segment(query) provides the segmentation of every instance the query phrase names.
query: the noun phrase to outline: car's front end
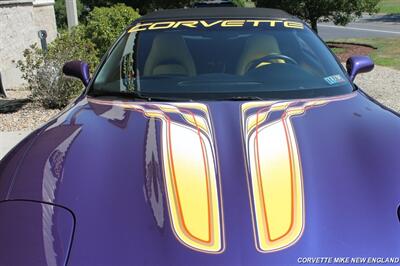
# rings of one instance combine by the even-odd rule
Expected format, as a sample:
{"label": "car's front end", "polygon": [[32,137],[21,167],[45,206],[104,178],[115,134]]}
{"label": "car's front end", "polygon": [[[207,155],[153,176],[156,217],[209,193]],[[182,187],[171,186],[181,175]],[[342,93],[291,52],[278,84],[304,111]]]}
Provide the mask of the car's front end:
{"label": "car's front end", "polygon": [[[273,16],[273,11],[262,17],[245,9],[219,9],[230,11],[216,16],[216,10],[210,8],[210,16],[201,18],[191,14],[201,14],[206,11],[179,11],[175,17],[167,12],[142,18],[130,26],[110,51],[90,82],[84,64],[68,64],[64,70],[88,82],[87,91],[64,112],[28,137],[2,160],[0,166],[0,215],[6,217],[0,224],[0,261],[4,264],[23,264],[33,256],[38,264],[101,265],[275,265],[312,264],[316,258],[346,259],[355,264],[361,259],[371,263],[398,259],[400,247],[400,223],[398,215],[400,188],[400,121],[398,115],[373,101],[353,84],[352,75],[373,67],[366,58],[349,60],[349,75],[319,38],[303,23],[291,17]],[[29,238],[19,256],[15,251],[25,237]],[[3,259],[14,250],[13,257]]]}

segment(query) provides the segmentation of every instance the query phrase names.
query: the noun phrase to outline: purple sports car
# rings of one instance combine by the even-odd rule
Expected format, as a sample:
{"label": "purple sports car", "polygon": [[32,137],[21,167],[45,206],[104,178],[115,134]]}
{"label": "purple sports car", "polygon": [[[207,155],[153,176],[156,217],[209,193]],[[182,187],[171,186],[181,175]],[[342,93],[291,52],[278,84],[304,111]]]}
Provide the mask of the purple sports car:
{"label": "purple sports car", "polygon": [[66,75],[80,78],[86,87],[85,92],[58,116],[23,140],[0,163],[0,265],[261,265],[288,265],[314,263],[317,259],[326,258],[332,262],[365,263],[397,262],[400,255],[400,119],[396,113],[374,101],[352,82],[358,73],[371,71],[374,65],[368,57],[352,57],[347,61],[347,72],[334,55],[305,23],[280,10],[232,8],[195,8],[162,11],[143,16],[130,25],[111,48],[91,78],[87,63],[79,61],[66,63],[63,70]]}

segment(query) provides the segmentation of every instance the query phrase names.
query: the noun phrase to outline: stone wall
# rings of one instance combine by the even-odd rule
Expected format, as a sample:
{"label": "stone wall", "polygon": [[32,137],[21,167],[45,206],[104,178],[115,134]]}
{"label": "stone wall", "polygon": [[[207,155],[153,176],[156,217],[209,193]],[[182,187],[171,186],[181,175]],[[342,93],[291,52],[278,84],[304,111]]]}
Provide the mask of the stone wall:
{"label": "stone wall", "polygon": [[46,30],[48,35],[47,39],[50,43],[57,35],[56,24],[54,10],[54,0],[36,0],[28,1],[22,0],[16,1],[0,0],[0,71],[2,76],[3,84],[6,90],[23,85],[23,81],[21,78],[21,74],[16,67],[16,62],[22,58],[23,50],[29,47],[31,44],[36,43],[40,46],[38,35],[38,30]]}

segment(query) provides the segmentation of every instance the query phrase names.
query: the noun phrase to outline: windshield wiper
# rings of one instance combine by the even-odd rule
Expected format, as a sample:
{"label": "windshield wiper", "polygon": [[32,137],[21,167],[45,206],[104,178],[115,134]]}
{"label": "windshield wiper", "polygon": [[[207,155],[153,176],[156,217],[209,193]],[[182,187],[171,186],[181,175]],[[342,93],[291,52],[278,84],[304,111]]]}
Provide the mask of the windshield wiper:
{"label": "windshield wiper", "polygon": [[231,97],[230,97],[218,99],[216,100],[231,101],[262,101],[266,100],[262,98],[257,96],[233,96]]}
{"label": "windshield wiper", "polygon": [[174,101],[193,101],[192,99],[188,98],[169,97],[145,95],[141,93],[136,91],[126,92],[114,92],[98,90],[94,90],[96,91],[91,91],[89,95],[95,97],[104,96],[119,97],[133,99],[137,99],[149,101],[163,101],[167,102]]}

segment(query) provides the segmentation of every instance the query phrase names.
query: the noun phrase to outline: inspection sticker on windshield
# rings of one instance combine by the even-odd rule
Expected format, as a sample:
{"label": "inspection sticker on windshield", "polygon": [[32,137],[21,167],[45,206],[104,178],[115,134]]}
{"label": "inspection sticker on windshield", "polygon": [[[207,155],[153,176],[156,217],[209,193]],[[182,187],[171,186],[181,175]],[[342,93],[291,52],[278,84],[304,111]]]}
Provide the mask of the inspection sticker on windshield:
{"label": "inspection sticker on windshield", "polygon": [[325,81],[330,85],[334,85],[342,83],[345,83],[346,81],[342,76],[338,74],[339,75],[334,75],[324,78]]}

